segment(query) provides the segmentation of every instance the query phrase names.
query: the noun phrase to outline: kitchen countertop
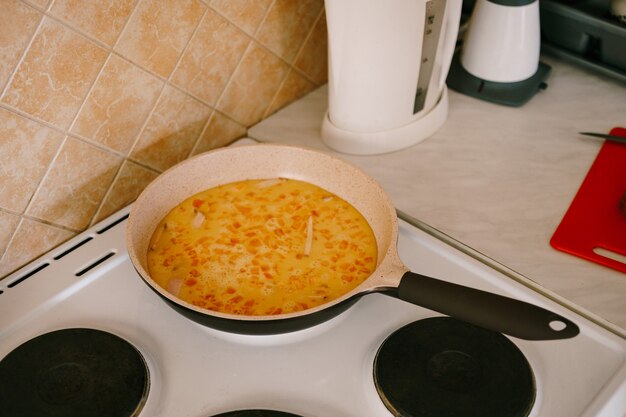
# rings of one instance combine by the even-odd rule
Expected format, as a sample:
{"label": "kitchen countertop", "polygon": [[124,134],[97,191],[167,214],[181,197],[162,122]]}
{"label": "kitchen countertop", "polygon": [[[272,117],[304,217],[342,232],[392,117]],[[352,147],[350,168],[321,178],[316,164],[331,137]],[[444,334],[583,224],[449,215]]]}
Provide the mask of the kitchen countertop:
{"label": "kitchen countertop", "polygon": [[626,126],[626,85],[571,65],[552,57],[542,57],[542,61],[552,66],[547,89],[540,92],[521,108],[506,107],[482,101],[451,91],[448,120],[436,134],[411,148],[383,155],[361,156],[338,154],[325,146],[320,138],[320,128],[327,106],[327,85],[318,89],[250,129],[248,135],[256,140],[298,145],[325,150],[359,166],[375,178],[385,189],[398,209],[440,231],[534,282],[565,303],[580,306],[585,314],[626,337],[626,274],[553,249],[549,241],[585,177],[603,142],[582,137],[576,133],[582,131],[608,132],[613,126]]}

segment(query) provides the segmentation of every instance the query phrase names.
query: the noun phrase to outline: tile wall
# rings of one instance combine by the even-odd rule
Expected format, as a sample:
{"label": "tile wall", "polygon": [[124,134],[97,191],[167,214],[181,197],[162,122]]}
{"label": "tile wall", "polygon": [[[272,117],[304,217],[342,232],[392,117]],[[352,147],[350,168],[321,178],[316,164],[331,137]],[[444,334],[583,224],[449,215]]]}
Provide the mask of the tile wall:
{"label": "tile wall", "polygon": [[192,155],[227,144],[246,134],[247,128],[326,82],[326,24],[322,0],[0,0],[0,278],[6,275],[133,201],[144,187],[162,171]]}

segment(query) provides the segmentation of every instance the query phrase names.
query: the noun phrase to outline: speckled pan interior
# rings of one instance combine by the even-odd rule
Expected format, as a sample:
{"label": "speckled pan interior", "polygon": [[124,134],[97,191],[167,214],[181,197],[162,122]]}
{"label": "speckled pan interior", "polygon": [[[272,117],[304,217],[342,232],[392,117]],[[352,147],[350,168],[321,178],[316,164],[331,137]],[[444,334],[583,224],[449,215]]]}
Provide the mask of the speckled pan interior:
{"label": "speckled pan interior", "polygon": [[[175,206],[192,195],[215,186],[248,179],[263,179],[281,177],[302,180],[321,187],[339,196],[354,206],[368,221],[376,237],[378,248],[378,267],[371,277],[345,296],[317,308],[285,315],[290,317],[308,313],[337,303],[357,293],[396,284],[405,268],[401,263],[396,252],[397,231],[397,220],[394,206],[378,183],[358,168],[348,163],[324,153],[298,147],[282,145],[259,144],[226,148],[208,152],[182,162],[163,173],[144,190],[131,209],[127,231],[127,243],[130,258],[141,277],[163,296],[188,308],[228,318],[234,316],[201,309],[176,298],[160,287],[149,277],[147,265],[147,255],[150,238],[161,219]],[[258,320],[265,316],[247,316],[246,318]]]}

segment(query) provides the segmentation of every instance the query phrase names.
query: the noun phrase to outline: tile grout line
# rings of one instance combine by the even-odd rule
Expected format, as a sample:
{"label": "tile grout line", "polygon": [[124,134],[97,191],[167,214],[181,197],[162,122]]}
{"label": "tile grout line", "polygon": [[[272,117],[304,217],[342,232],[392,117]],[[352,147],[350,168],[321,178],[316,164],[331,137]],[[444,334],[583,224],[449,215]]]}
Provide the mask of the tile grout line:
{"label": "tile grout line", "polygon": [[[68,135],[72,131],[79,116],[87,102],[92,92],[93,92],[98,81],[101,77],[104,71],[104,69],[110,61],[113,54],[115,54],[115,48],[126,29],[132,17],[136,12],[138,4],[142,0],[135,0],[131,10],[123,26],[112,45],[106,47],[108,54],[86,94],[79,108],[67,130]],[[89,40],[93,38],[88,35]]]}
{"label": "tile grout line", "polygon": [[141,0],[133,0],[132,9],[122,27],[116,38],[113,42],[111,46],[111,51],[115,53],[115,49],[118,45],[130,22],[137,11]]}
{"label": "tile grout line", "polygon": [[[255,41],[251,39],[245,49],[239,61],[232,71],[229,78],[217,99],[216,98],[215,110],[219,109],[219,107],[226,93],[233,82],[234,77],[237,72],[241,66],[246,56],[252,48],[253,42]],[[236,119],[232,115],[228,115],[235,120],[241,124],[245,124]],[[225,113],[224,111],[221,112]]]}
{"label": "tile grout line", "polygon": [[[205,5],[206,7],[191,35],[187,41],[168,77],[164,81],[163,85],[154,105],[148,114],[146,119],[139,130],[127,154],[127,158],[134,162],[136,162],[131,156],[137,146],[142,135],[150,120],[157,108],[163,96],[165,91],[168,86],[175,88],[185,94],[189,95],[186,91],[175,85],[171,80],[175,72],[179,66],[185,53],[188,49],[191,42],[194,38],[206,16],[208,14],[209,6]],[[202,100],[198,100],[212,109],[214,108]],[[193,98],[197,97],[191,96]]]}
{"label": "tile grout line", "polygon": [[[280,84],[273,96],[268,107],[265,111],[263,115],[263,120],[273,113],[271,113],[272,106],[276,101],[282,89],[285,85],[291,71],[295,71],[301,73],[296,67],[296,63],[307,43],[311,38],[314,31],[321,17],[324,13],[324,8],[323,6],[312,24],[310,29],[294,55],[292,62],[289,66],[289,70],[287,71]],[[304,77],[310,81],[309,77]],[[317,85],[314,81],[313,85]]]}
{"label": "tile grout line", "polygon": [[293,63],[293,69],[302,75],[307,79],[313,83],[314,85],[319,86],[317,82],[310,77],[307,73],[296,66],[296,63],[301,56],[307,44],[312,37],[315,29],[322,18],[324,18],[325,13],[325,9],[326,8],[322,7],[319,14],[315,20],[310,30],[295,56]]}
{"label": "tile grout line", "polygon": [[[204,125],[195,141],[186,158],[187,159],[192,156],[197,149],[200,143],[216,114],[218,105],[224,92],[228,86],[230,81],[230,78],[225,84],[220,94],[213,105],[210,105],[202,99],[201,102],[208,105],[212,110]],[[250,43],[253,40],[251,36],[218,10],[213,7],[208,3],[206,3],[207,9],[199,24],[182,54],[181,58],[177,64],[176,69],[177,69],[184,54],[189,47],[189,45],[197,33],[204,20],[207,16],[210,10],[230,24],[249,38],[249,43],[241,57],[240,62],[247,51]],[[231,78],[239,65],[239,62],[230,75]],[[197,96],[195,94],[191,93],[192,98]]]}
{"label": "tile grout line", "polygon": [[75,125],[91,94],[94,90],[97,84],[103,73],[105,68],[109,62],[111,58],[112,53],[109,53],[105,59],[98,72],[91,84],[84,97],[76,112],[68,126],[66,132],[69,136],[75,126]]}
{"label": "tile grout line", "polygon": [[292,67],[288,67],[288,69],[280,82],[278,87],[269,101],[269,103],[262,116],[262,120],[265,119],[269,115],[273,105],[277,99],[279,95],[286,83],[290,73],[294,70],[293,69]]}
{"label": "tile grout line", "polygon": [[279,0],[272,0],[271,4],[268,6],[263,17],[257,26],[253,33],[252,37],[256,40],[256,37],[259,33],[261,29],[266,22],[269,15],[271,11],[277,2]]}
{"label": "tile grout line", "polygon": [[292,69],[308,81],[312,83],[317,88],[327,83],[325,82],[321,83],[321,84],[311,78],[311,76],[302,70],[297,67],[293,66]]}
{"label": "tile grout line", "polygon": [[71,138],[79,141],[85,144],[107,153],[113,156],[116,156],[122,158],[126,158],[126,156],[123,152],[107,147],[101,143],[96,141],[92,139],[74,132],[68,132],[66,135]]}
{"label": "tile grout line", "polygon": [[[212,110],[203,127],[186,157],[186,159],[192,156],[197,149],[205,133],[208,129],[216,114],[218,105],[224,92],[228,86],[231,79],[229,78],[217,99],[215,101],[214,105],[209,106]],[[222,18],[250,39],[248,44],[239,61],[240,63],[248,49],[249,44],[252,40],[251,36],[228,18],[207,3],[207,10],[196,30],[199,30],[202,23],[208,14],[209,9]],[[239,65],[239,62],[230,75],[231,78]],[[197,32],[194,33],[189,43],[195,36]],[[189,46],[188,43],[186,50]]]}
{"label": "tile grout line", "polygon": [[104,42],[96,38],[91,34],[78,27],[72,25],[72,23],[63,19],[60,17],[51,14],[50,10],[46,11],[43,15],[47,18],[79,35],[99,47],[108,51],[109,51],[113,48]]}
{"label": "tile grout line", "polygon": [[[53,247],[55,247],[67,241],[85,230],[77,230],[45,220],[28,215],[21,215],[16,227],[3,252],[0,256],[0,266],[1,266],[10,247],[17,236],[17,232],[24,222],[28,220],[57,229],[72,233],[73,235]],[[39,254],[34,258],[19,265],[4,275],[0,276],[0,282],[7,276],[30,263],[33,260],[42,255],[43,254]],[[54,248],[50,248],[47,250],[51,250]]]}
{"label": "tile grout line", "polygon": [[[0,94],[0,101],[5,98],[5,96],[17,73],[33,43],[40,29],[43,25],[46,15],[37,9],[33,9],[41,13],[41,16],[29,40],[16,64]],[[31,5],[25,5],[28,7],[32,7]]]}
{"label": "tile grout line", "polygon": [[66,130],[58,127],[44,120],[38,118],[24,111],[14,107],[4,102],[0,102],[0,108],[1,108],[9,112],[28,120],[29,121],[45,127],[55,131],[61,134],[66,134]]}
{"label": "tile grout line", "polygon": [[[69,135],[65,134],[59,146],[41,178],[37,185],[28,202],[22,214],[22,217],[26,216],[29,210],[34,203],[36,196],[40,193],[42,185],[52,170],[52,168],[55,164],[63,148],[67,142]],[[43,219],[39,219],[39,221],[43,221]]]}
{"label": "tile grout line", "polygon": [[[181,52],[179,57],[166,82],[170,87],[175,89],[182,93],[187,95],[192,98],[197,99],[194,95],[189,94],[181,87],[172,82],[174,75],[179,68],[186,53],[189,49],[192,42],[195,38],[205,20],[209,14],[209,10],[214,10],[208,3],[203,3],[206,7],[195,28]],[[215,108],[207,103],[203,100],[198,100],[202,104],[207,106],[210,110],[209,115],[207,119],[195,140],[190,150],[185,157],[185,159],[189,158],[196,147],[215,112]],[[138,142],[134,142],[133,147],[134,148]],[[145,129],[145,125],[141,130]]]}
{"label": "tile grout line", "polygon": [[112,180],[94,212],[94,213],[89,222],[90,226],[96,223],[95,218],[100,211],[106,199],[110,194],[113,187],[120,174],[123,167],[126,161],[136,162],[130,157],[137,143],[160,101],[165,89],[167,83],[163,81],[163,85],[151,109],[148,113],[144,121],[134,137],[133,142],[126,153],[122,157],[122,162],[119,166]]}
{"label": "tile grout line", "polygon": [[[246,48],[239,61],[231,73],[229,78],[219,96],[216,100],[215,109],[219,111],[219,107],[224,97],[226,92],[232,83],[235,75],[239,69],[246,56],[251,49],[253,44],[261,46],[273,55],[276,56],[255,39],[256,37],[265,23],[268,17],[277,0],[273,0],[271,4],[268,7],[263,17],[257,26],[252,35],[249,35],[236,25],[234,25],[251,39],[246,47]],[[243,123],[230,115],[228,115],[229,117],[245,127],[247,135],[248,128],[247,123]],[[223,114],[228,114],[222,111],[221,111]]]}
{"label": "tile grout line", "polygon": [[22,216],[22,218],[27,220],[31,220],[44,225],[54,227],[63,230],[77,234],[87,229],[76,229],[63,225],[58,224],[47,220],[40,219],[30,215],[26,215]]}
{"label": "tile grout line", "polygon": [[127,159],[123,159],[111,181],[111,182],[107,188],[107,191],[105,192],[88,223],[87,229],[92,226],[98,222],[96,220],[101,211],[104,204],[110,194],[113,187],[120,175],[124,166],[126,165]]}
{"label": "tile grout line", "polygon": [[219,110],[218,107],[234,76],[251,47],[253,42],[258,43],[256,40],[256,36],[265,22],[269,13],[277,0],[273,0],[266,10],[263,16],[251,34],[247,32],[240,27],[227,16],[226,16],[218,10],[211,6],[207,5],[211,10],[242,33],[249,39],[248,44],[243,52],[239,61],[235,66],[223,88],[215,102],[214,106],[212,106],[213,110],[187,157],[188,158],[194,154],[211,123],[217,114],[221,115],[236,123],[241,126],[243,126],[247,136],[248,126],[235,119],[231,116]]}
{"label": "tile grout line", "polygon": [[[132,162],[144,167],[149,167],[146,164],[140,163],[133,158],[131,156],[148,124],[162,99],[166,89],[169,85],[184,93],[183,91],[173,85],[170,81],[179,65],[185,52],[188,48],[191,41],[197,32],[208,11],[209,6],[205,4],[205,9],[195,28],[181,52],[176,63],[170,72],[169,76],[165,79],[159,76],[159,79],[164,82],[158,95],[151,109],[148,113],[145,120],[142,125],[138,130],[131,144],[106,191],[89,222],[89,226],[95,224],[105,202],[112,192],[114,186],[119,178],[123,168],[127,162]],[[134,9],[127,20],[115,43],[117,45],[133,15],[138,8],[139,0],[135,4]],[[155,75],[150,71],[143,67],[124,57],[123,58],[142,69],[147,70],[148,74]],[[155,170],[154,166],[149,168]]]}
{"label": "tile grout line", "polygon": [[[109,62],[111,58],[112,49],[104,49],[108,53],[92,82],[85,94],[82,101],[68,126],[64,132],[65,136],[56,154],[49,165],[41,180],[37,186],[28,204],[24,214],[26,214],[35,200],[35,198],[40,191],[44,183],[56,162],[62,150],[67,143],[69,138],[75,138],[89,145],[94,145],[89,141],[83,140],[82,138],[74,136],[71,132],[75,125],[90,96],[98,82],[104,71],[104,69]],[[96,149],[101,149],[98,145]],[[108,149],[107,153],[111,153]],[[88,37],[87,40],[91,40]]]}
{"label": "tile grout line", "polygon": [[190,45],[197,34],[202,24],[209,12],[210,6],[206,6],[206,7],[199,20],[182,50],[181,51],[179,56],[175,64],[166,80],[170,84],[175,84],[171,81],[174,75],[174,74],[178,69],[185,54],[188,50]]}
{"label": "tile grout line", "polygon": [[212,108],[212,110],[204,125],[190,150],[187,155],[185,159],[187,159],[191,157],[194,153],[198,147],[200,142],[208,128],[216,114],[216,110]]}
{"label": "tile grout line", "polygon": [[[15,228],[12,233],[10,238],[9,238],[0,258],[0,266],[2,266],[3,262],[5,259],[6,255],[10,248],[17,234],[17,232],[22,224],[24,220],[24,215],[20,216],[19,215],[19,219]],[[0,276],[0,280],[1,280],[5,277],[4,276]],[[10,271],[7,275],[12,273],[14,271]],[[15,269],[19,269],[20,267],[19,266]]]}

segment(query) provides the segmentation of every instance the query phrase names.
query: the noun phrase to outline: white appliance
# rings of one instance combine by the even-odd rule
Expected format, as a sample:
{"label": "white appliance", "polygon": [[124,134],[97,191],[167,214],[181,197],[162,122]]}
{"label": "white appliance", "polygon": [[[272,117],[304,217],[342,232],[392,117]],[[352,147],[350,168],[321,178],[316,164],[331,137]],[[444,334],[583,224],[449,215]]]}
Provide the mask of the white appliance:
{"label": "white appliance", "polygon": [[540,90],[545,89],[547,85],[544,81],[550,72],[550,66],[540,62],[541,37],[539,0],[476,0],[462,42],[461,50],[455,54],[447,81],[449,87],[467,95],[484,100],[515,107],[523,105]]}
{"label": "white appliance", "polygon": [[328,111],[322,123],[322,139],[330,147],[341,152],[353,154],[377,154],[395,151],[415,144],[434,134],[447,119],[448,102],[445,82],[457,39],[462,4],[462,0],[395,0],[391,2],[383,0],[325,0],[328,27],[329,83]]}
{"label": "white appliance", "polygon": [[464,40],[461,56],[461,63],[470,73],[477,77],[494,82],[508,83],[526,80],[534,75],[538,68],[540,53],[540,45],[539,0],[477,0],[470,21]]}
{"label": "white appliance", "polygon": [[[9,355],[39,336],[66,329],[94,329],[127,340],[145,359],[148,381],[144,384],[145,391],[132,414],[113,414],[101,410],[98,416],[117,417],[132,415],[137,417],[282,416],[286,413],[306,417],[383,417],[392,415],[378,393],[373,378],[374,362],[378,349],[391,334],[404,325],[439,316],[431,311],[379,293],[366,295],[347,311],[320,325],[297,332],[270,336],[249,336],[226,333],[202,326],[180,315],[148,288],[135,272],[125,249],[125,227],[129,209],[125,208],[0,282],[0,367]],[[517,281],[484,263],[467,247],[456,248],[441,240],[444,236],[426,225],[413,221],[419,228],[404,220],[399,220],[399,255],[412,270],[531,302],[568,317],[580,327],[580,334],[571,339],[552,341],[531,341],[508,338],[525,357],[532,371],[536,391],[527,413],[514,415],[536,417],[623,417],[626,412],[626,340],[534,290],[531,282]],[[33,415],[13,412],[12,405],[38,402],[40,395],[51,401],[51,408],[37,415],[50,415],[84,390],[89,401],[91,384],[85,375],[78,382],[66,374],[58,375],[59,367],[51,367],[49,372],[58,377],[47,395],[38,382],[25,383],[20,377],[0,379],[0,414],[9,417]],[[234,413],[235,410],[277,410],[275,414]],[[22,386],[31,387],[35,396],[23,401]],[[48,357],[54,349],[50,348],[31,361]],[[106,393],[98,392],[92,400],[99,400]],[[60,364],[72,370],[77,364]],[[478,387],[487,386],[489,381],[482,380]],[[63,390],[60,383],[64,382],[70,387]],[[37,374],[40,365],[31,365]],[[427,389],[421,385],[417,394]]]}

